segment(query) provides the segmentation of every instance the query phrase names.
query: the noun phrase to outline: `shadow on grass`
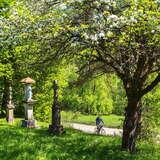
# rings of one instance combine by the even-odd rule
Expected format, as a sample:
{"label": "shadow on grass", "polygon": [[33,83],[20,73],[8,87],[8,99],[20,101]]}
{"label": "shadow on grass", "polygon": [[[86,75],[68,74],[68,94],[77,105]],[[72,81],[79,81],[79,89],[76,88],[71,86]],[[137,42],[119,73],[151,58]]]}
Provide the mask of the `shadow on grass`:
{"label": "shadow on grass", "polygon": [[69,128],[65,129],[66,133],[60,136],[54,136],[48,133],[47,128],[36,129],[32,129],[22,128],[18,126],[14,126],[2,124],[4,125],[0,129],[0,160],[127,160],[156,160],[160,159],[160,155],[156,151],[153,146],[144,144],[138,146],[143,150],[136,155],[131,155],[126,152],[120,151],[120,138],[116,137],[108,137],[93,135],[89,135]]}

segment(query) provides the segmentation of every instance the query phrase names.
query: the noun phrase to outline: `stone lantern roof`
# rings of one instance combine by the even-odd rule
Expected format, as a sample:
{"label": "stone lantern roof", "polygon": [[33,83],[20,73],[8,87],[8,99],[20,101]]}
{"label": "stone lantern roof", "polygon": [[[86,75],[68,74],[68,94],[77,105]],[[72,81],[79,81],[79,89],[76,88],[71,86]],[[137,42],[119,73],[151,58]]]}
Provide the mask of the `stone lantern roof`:
{"label": "stone lantern roof", "polygon": [[26,84],[31,84],[35,83],[35,80],[34,80],[29,77],[23,79],[19,82]]}

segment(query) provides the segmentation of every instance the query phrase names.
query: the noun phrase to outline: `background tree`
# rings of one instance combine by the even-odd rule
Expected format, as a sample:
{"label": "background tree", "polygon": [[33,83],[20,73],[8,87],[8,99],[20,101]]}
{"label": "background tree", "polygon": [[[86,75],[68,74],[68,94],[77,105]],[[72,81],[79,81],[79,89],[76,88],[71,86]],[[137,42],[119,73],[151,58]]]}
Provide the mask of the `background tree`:
{"label": "background tree", "polygon": [[[101,76],[103,77],[98,77],[89,81],[78,87],[71,88],[69,87],[65,89],[64,94],[65,95],[63,99],[64,107],[73,111],[79,111],[85,114],[103,114],[103,115],[112,113],[113,109],[113,102],[112,98],[111,89],[109,85],[107,83],[107,78],[110,76]],[[66,92],[66,96],[65,94]]]}
{"label": "background tree", "polygon": [[29,69],[29,64],[34,61],[33,56],[29,53],[32,53],[35,47],[36,48],[34,43],[30,41],[27,41],[27,39],[32,30],[31,26],[32,22],[28,19],[32,17],[28,15],[28,12],[24,12],[26,13],[22,15],[22,12],[25,11],[25,7],[24,7],[22,2],[16,3],[9,3],[9,1],[5,1],[1,4],[5,4],[6,5],[2,5],[4,12],[1,12],[0,19],[1,28],[0,29],[0,36],[1,40],[0,49],[0,64],[1,68],[0,71],[1,93],[1,116],[5,116],[6,104],[7,106],[8,95],[9,83],[12,83],[14,89],[13,90],[13,95],[16,100],[15,104],[17,105],[22,99],[22,90],[19,82],[22,77],[30,75],[32,73],[32,69],[30,66],[30,72]]}

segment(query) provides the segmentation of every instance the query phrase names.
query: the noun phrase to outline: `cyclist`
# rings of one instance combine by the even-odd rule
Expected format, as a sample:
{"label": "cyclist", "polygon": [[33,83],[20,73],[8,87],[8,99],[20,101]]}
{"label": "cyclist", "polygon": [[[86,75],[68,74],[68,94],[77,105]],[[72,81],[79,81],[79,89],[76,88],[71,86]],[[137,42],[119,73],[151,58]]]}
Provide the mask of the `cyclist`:
{"label": "cyclist", "polygon": [[98,116],[96,119],[96,123],[98,134],[102,128],[104,124],[103,120]]}

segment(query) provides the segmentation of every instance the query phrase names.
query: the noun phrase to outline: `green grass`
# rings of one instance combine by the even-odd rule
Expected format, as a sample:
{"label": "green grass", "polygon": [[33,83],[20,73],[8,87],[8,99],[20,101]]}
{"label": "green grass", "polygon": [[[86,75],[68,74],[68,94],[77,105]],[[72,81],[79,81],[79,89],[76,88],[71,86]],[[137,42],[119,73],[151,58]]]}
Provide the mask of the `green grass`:
{"label": "green grass", "polygon": [[[68,112],[64,112],[63,110],[62,115],[62,120],[65,122],[73,122],[86,124],[95,125],[95,120],[97,116],[95,115],[86,115],[78,113]],[[110,114],[112,115],[105,115],[100,117],[103,119],[104,123],[105,126],[108,127],[118,128],[122,128],[123,116],[121,116]]]}
{"label": "green grass", "polygon": [[119,137],[108,137],[95,135],[91,135],[83,133],[82,132],[67,128],[65,128],[66,132],[63,136],[54,136],[49,134],[47,130],[49,125],[46,123],[39,123],[46,127],[38,129],[33,129],[21,128],[19,125],[19,118],[14,125],[8,125],[5,121],[1,119],[0,122],[0,160],[159,160],[160,156],[159,149],[160,151],[160,146],[144,143],[140,143],[138,146],[139,151],[135,155],[131,155],[128,153],[120,150],[120,146],[121,140]]}

